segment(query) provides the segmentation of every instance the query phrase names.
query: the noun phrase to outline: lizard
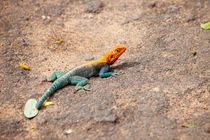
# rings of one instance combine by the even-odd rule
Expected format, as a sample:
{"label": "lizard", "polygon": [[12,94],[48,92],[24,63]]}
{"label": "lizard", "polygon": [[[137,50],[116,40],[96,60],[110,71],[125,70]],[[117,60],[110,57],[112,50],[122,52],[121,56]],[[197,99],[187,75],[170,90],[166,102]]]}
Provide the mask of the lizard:
{"label": "lizard", "polygon": [[91,90],[87,88],[86,89],[85,85],[88,84],[88,78],[93,77],[100,76],[98,77],[105,78],[111,76],[119,75],[119,73],[111,72],[110,71],[110,65],[114,64],[117,59],[126,51],[126,48],[127,47],[118,45],[112,48],[101,58],[96,60],[90,61],[72,69],[69,71],[65,73],[66,72],[54,72],[51,76],[51,77],[46,76],[45,79],[48,81],[53,82],[41,98],[39,102],[36,104],[36,108],[39,109],[41,108],[44,102],[47,98],[48,97],[57,90],[65,86],[70,85],[76,85],[75,88],[75,93],[79,90],[83,89],[84,90]]}

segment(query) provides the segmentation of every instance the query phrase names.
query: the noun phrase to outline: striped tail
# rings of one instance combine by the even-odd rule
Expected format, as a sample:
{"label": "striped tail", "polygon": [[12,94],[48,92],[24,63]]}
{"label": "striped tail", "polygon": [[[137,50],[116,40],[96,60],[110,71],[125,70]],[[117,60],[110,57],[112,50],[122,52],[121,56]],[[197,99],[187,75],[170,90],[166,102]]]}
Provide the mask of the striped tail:
{"label": "striped tail", "polygon": [[40,101],[36,104],[36,108],[39,109],[43,106],[42,105],[45,101],[52,93],[61,88],[67,85],[68,83],[68,81],[64,79],[57,79],[48,89],[41,98]]}

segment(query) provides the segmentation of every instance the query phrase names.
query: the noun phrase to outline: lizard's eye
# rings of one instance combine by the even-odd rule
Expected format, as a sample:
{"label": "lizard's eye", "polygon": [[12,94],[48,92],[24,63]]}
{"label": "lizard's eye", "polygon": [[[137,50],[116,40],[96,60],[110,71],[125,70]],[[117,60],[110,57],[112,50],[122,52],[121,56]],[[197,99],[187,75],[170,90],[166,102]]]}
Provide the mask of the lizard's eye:
{"label": "lizard's eye", "polygon": [[118,48],[116,51],[116,52],[120,52]]}

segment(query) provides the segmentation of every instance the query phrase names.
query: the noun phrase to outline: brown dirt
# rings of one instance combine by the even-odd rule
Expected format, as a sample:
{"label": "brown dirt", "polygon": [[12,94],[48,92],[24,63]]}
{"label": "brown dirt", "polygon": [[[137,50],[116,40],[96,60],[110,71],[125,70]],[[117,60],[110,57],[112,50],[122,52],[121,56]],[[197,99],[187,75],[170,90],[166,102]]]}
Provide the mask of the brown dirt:
{"label": "brown dirt", "polygon": [[[157,1],[137,0],[56,0],[0,0],[0,126],[0,139],[140,139],[208,139],[210,135],[210,110],[209,66],[210,31],[201,30],[200,24],[210,21],[210,0],[161,0]],[[121,75],[104,79],[98,78],[90,78],[91,92],[80,91],[73,95],[74,86],[68,86],[56,92],[50,99],[55,104],[40,110],[38,116],[30,120],[25,118],[23,114],[23,108],[26,101],[31,98],[39,99],[51,83],[43,82],[41,75],[50,75],[55,71],[66,71],[89,60],[99,58],[110,48],[118,44],[125,45],[128,49],[113,66],[113,70],[121,73]],[[30,71],[23,70],[18,66],[21,62],[31,67]],[[200,126],[200,128],[185,128],[180,126],[183,124],[192,124]],[[69,129],[73,130],[71,134],[65,136],[64,132]],[[51,43],[60,39],[64,41],[60,44]],[[192,55],[193,50],[197,50],[197,55]],[[31,129],[32,124],[36,129]]]}

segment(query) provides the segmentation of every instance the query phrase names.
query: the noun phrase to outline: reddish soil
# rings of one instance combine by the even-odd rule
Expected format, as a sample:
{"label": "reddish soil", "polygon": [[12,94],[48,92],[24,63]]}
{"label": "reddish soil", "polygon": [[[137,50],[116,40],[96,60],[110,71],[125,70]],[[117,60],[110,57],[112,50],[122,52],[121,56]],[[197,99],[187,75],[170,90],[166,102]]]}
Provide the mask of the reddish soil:
{"label": "reddish soil", "polygon": [[[210,41],[210,31],[201,29],[200,24],[210,21],[210,0],[156,0],[152,1],[142,0],[44,0],[0,0],[0,7],[0,133],[0,139],[102,139],[174,139],[187,140],[197,139],[207,140],[210,136],[210,93],[209,79]],[[25,118],[23,112],[24,105],[28,99],[33,98],[39,99],[51,83],[43,81],[42,76],[49,76],[56,71],[66,71],[85,62],[102,57],[104,53],[112,47],[120,44],[126,46],[127,50],[113,66],[113,71],[121,73],[121,75],[107,78],[91,78],[89,84],[91,91],[80,91],[74,94],[74,86],[68,86],[56,92],[50,99],[54,104],[40,110],[38,115],[32,119]],[[21,69],[20,62],[27,65],[32,69],[29,71]],[[183,124],[192,124],[201,128],[190,128],[182,127]],[[69,135],[64,134],[67,129],[73,130]],[[59,44],[52,44],[62,38],[63,42]],[[196,55],[192,55],[192,51],[197,51]],[[31,126],[36,126],[32,130]]]}

